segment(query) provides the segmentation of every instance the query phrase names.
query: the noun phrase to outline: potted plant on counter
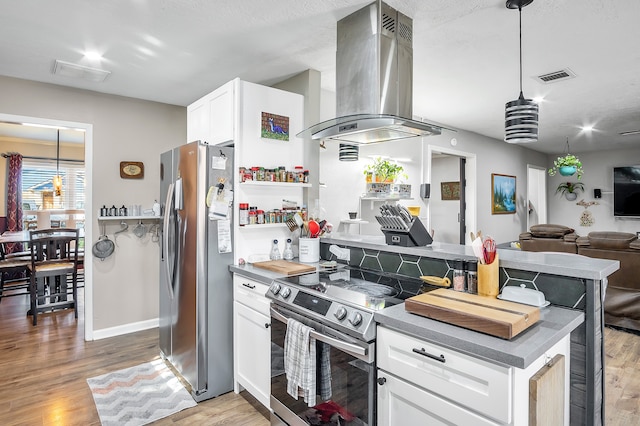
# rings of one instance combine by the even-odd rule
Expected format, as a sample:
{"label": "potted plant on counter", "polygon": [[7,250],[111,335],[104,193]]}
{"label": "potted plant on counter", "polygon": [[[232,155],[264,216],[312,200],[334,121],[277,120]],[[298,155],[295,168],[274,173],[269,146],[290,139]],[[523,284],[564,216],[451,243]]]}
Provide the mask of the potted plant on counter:
{"label": "potted plant on counter", "polygon": [[577,179],[580,180],[583,173],[582,164],[580,160],[575,156],[571,154],[567,154],[557,158],[554,162],[553,167],[548,170],[549,176],[554,176],[558,172],[563,176],[570,176],[577,173]]}
{"label": "potted plant on counter", "polygon": [[584,191],[584,185],[579,182],[563,182],[558,185],[556,190],[556,194],[559,193],[562,195],[564,195],[567,200],[572,201],[576,199],[579,192]]}

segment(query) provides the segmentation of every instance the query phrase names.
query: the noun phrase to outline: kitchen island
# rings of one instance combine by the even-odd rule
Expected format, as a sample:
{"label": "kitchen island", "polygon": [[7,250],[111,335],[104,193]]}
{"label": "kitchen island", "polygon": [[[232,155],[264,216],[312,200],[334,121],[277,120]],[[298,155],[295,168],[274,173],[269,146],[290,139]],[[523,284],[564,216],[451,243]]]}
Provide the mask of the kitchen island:
{"label": "kitchen island", "polygon": [[[570,425],[604,425],[604,358],[603,331],[604,325],[602,303],[604,297],[608,276],[619,269],[619,261],[589,258],[573,254],[557,253],[525,252],[514,250],[499,250],[499,283],[501,290],[504,286],[524,284],[528,287],[542,291],[552,306],[565,308],[584,313],[584,322],[572,331],[570,337]],[[413,277],[431,275],[451,278],[453,260],[458,259],[470,260],[475,258],[472,247],[452,244],[436,243],[423,247],[407,247],[387,245],[383,236],[374,236],[343,234],[332,234],[321,239],[321,258],[328,260],[337,260],[336,256],[328,250],[332,244],[348,250],[349,258],[342,261],[355,266]]]}

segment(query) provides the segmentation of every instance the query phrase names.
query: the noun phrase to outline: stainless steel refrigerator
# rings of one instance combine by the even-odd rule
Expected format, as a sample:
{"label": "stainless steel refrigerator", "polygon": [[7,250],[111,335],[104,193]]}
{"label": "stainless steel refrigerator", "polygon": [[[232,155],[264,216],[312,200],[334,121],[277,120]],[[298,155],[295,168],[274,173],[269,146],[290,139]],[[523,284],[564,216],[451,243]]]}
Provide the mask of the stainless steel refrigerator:
{"label": "stainless steel refrigerator", "polygon": [[213,146],[197,141],[176,148],[161,155],[161,204],[163,208],[163,225],[160,268],[159,341],[161,354],[185,380],[194,399],[199,402],[233,390],[232,304],[232,278],[228,266],[233,262],[232,245],[232,226],[233,148]]}

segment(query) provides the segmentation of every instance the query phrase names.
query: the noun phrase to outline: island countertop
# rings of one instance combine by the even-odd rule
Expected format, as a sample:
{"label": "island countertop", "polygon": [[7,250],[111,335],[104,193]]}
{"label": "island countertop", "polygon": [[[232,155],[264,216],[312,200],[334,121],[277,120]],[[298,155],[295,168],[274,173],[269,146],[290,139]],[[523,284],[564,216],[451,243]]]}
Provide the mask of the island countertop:
{"label": "island countertop", "polygon": [[[620,261],[592,258],[575,254],[555,252],[533,252],[498,248],[500,267],[509,268],[587,279],[602,280],[620,268]],[[384,236],[359,235],[338,233],[333,233],[320,239],[321,243],[340,245],[382,251],[449,260],[460,258],[467,259],[476,259],[472,246],[455,244],[435,242],[428,246],[416,247],[406,247],[386,244]]]}
{"label": "island countertop", "polygon": [[375,313],[374,318],[379,324],[416,337],[457,351],[471,356],[489,361],[519,368],[525,368],[542,355],[555,344],[576,328],[584,321],[584,314],[579,311],[564,308],[549,306],[541,309],[540,321],[510,340],[503,339],[424,317],[406,311],[404,303],[393,306],[389,307]]}

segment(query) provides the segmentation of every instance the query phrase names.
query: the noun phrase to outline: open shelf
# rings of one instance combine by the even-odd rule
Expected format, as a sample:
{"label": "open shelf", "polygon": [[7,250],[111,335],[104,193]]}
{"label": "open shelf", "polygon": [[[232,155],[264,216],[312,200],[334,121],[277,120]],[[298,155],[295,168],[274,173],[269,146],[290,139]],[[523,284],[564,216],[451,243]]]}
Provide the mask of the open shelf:
{"label": "open shelf", "polygon": [[300,183],[280,182],[262,181],[258,181],[248,180],[239,184],[242,186],[267,186],[290,187],[310,187],[313,185],[310,183]]}
{"label": "open shelf", "polygon": [[160,216],[140,215],[142,216],[99,216],[98,219],[100,221],[112,221],[133,220],[162,220],[163,218],[164,217]]}

